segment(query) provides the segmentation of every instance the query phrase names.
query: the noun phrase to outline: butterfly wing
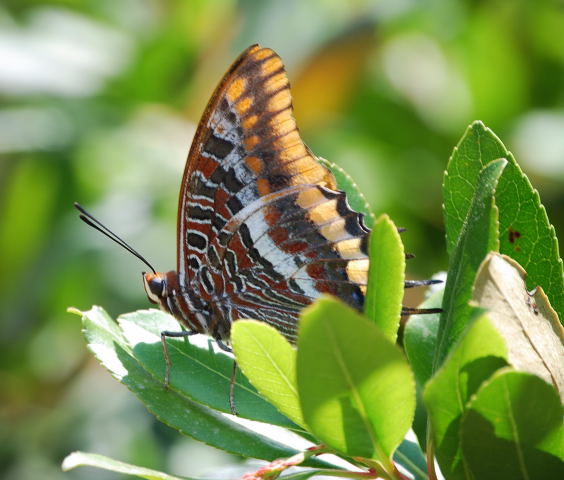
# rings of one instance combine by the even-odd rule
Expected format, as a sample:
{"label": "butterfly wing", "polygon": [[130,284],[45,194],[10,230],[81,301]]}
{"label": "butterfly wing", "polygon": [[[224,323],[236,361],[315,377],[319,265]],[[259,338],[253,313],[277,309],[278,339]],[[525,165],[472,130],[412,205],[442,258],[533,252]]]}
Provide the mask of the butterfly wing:
{"label": "butterfly wing", "polygon": [[296,188],[284,190],[277,194],[263,197],[248,206],[222,231],[215,246],[222,257],[224,293],[216,302],[222,309],[222,315],[231,322],[239,318],[252,318],[264,321],[274,326],[291,341],[295,340],[297,320],[300,311],[323,293],[334,294],[358,310],[362,308],[366,286],[368,266],[367,245],[368,232],[362,222],[362,215],[350,209],[344,194],[319,185],[304,184]]}
{"label": "butterfly wing", "polygon": [[186,253],[178,257],[178,273],[188,281],[196,277],[199,269],[206,261],[206,249],[230,218],[246,204],[272,190],[282,189],[288,183],[319,183],[334,189],[335,180],[329,171],[315,162],[300,138],[293,118],[288,82],[281,59],[271,50],[254,45],[245,50],[227,72],[212,96],[195,134],[183,177],[178,210],[178,252]]}
{"label": "butterfly wing", "polygon": [[196,132],[184,174],[180,198],[178,229],[178,270],[181,287],[201,290],[201,296],[216,309],[216,318],[231,321],[243,317],[257,318],[271,323],[289,336],[293,334],[298,312],[322,292],[334,293],[357,307],[361,304],[368,265],[366,246],[367,229],[362,224],[362,216],[349,208],[344,194],[336,191],[335,179],[329,170],[319,164],[301,139],[293,116],[289,84],[281,59],[271,50],[255,45],[246,50],[233,64],[213,94]]}

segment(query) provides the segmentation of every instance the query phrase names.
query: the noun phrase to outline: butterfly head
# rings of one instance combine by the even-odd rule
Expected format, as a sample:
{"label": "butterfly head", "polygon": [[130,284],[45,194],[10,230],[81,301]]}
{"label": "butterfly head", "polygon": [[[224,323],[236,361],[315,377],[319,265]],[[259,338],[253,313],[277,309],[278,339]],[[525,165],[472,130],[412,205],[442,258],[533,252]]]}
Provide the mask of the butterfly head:
{"label": "butterfly head", "polygon": [[166,273],[155,272],[143,273],[143,282],[145,291],[150,302],[159,306],[162,310],[175,316],[177,316],[177,312],[175,307],[176,303],[176,299],[174,298],[178,293],[178,276],[176,271],[170,271]]}
{"label": "butterfly head", "polygon": [[193,332],[218,335],[222,338],[226,337],[219,327],[210,330],[210,324],[209,313],[200,299],[196,298],[186,291],[182,292],[179,283],[179,278],[176,271],[170,271],[166,273],[161,273],[155,272],[143,273],[143,284],[149,301],[154,304],[159,306],[161,310],[174,316],[178,322]]}
{"label": "butterfly head", "polygon": [[150,302],[165,308],[166,310],[166,299],[168,296],[168,290],[167,286],[166,275],[162,273],[149,273],[143,272],[143,282],[146,294]]}

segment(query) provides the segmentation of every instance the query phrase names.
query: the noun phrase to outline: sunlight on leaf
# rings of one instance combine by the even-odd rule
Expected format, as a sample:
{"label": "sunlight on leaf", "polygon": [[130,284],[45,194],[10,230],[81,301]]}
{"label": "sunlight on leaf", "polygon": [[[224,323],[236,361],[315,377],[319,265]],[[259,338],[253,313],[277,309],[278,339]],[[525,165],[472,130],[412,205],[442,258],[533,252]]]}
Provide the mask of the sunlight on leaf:
{"label": "sunlight on leaf", "polygon": [[[186,397],[226,413],[230,413],[229,399],[230,381],[233,365],[233,359],[218,348],[214,349],[215,342],[202,335],[186,339],[166,339],[171,363],[169,388]],[[157,310],[143,310],[122,315],[118,319],[120,327],[136,358],[147,371],[164,384],[165,365],[160,337],[160,332],[164,330],[179,331],[179,325],[172,316]],[[242,417],[295,429],[295,425],[282,415],[260,396],[244,376],[239,372],[236,379],[234,395],[239,413]]]}
{"label": "sunlight on leaf", "polygon": [[296,382],[296,350],[276,329],[263,322],[248,320],[239,320],[233,324],[231,333],[234,351],[240,368],[262,395],[275,405],[280,411],[299,425],[304,425],[304,422],[299,401]]}
{"label": "sunlight on leaf", "polygon": [[508,257],[491,252],[479,268],[472,299],[480,306],[488,309],[488,317],[503,337],[508,347],[508,355],[509,363],[518,370],[527,372],[537,375],[556,387],[564,401],[564,330],[540,287],[532,297],[527,291],[524,280],[526,273],[517,262]]}
{"label": "sunlight on leaf", "polygon": [[[136,395],[139,399],[158,420],[184,434],[220,449],[246,457],[253,457],[271,461],[277,458],[291,456],[298,451],[273,439],[255,432],[226,415],[194,401],[170,389],[165,389],[162,381],[146,371],[134,356],[117,324],[99,307],[93,307],[90,311],[82,312],[83,327],[88,346],[110,373]],[[135,312],[139,316],[150,315],[151,311]],[[159,359],[159,370],[162,362],[162,355]],[[317,465],[325,465],[322,461]]]}
{"label": "sunlight on leaf", "polygon": [[404,290],[405,268],[405,255],[403,245],[396,227],[387,215],[383,215],[378,218],[369,238],[369,253],[370,257],[368,287],[365,300],[364,313],[369,318],[381,329],[392,342],[396,341],[399,326]]}
{"label": "sunlight on leaf", "polygon": [[70,454],[63,460],[62,467],[63,471],[69,471],[79,467],[86,466],[94,467],[123,474],[137,477],[149,480],[192,480],[187,477],[179,477],[173,476],[150,469],[133,465],[118,461],[102,455],[87,453],[78,451]]}
{"label": "sunlight on leaf", "polygon": [[415,385],[413,376],[401,351],[387,339],[383,332],[370,321],[339,301],[330,297],[323,297],[304,311],[299,327],[297,371],[298,386],[304,419],[314,434],[326,444],[349,455],[373,458],[389,467],[390,457],[404,437],[412,422],[415,405]]}
{"label": "sunlight on leaf", "polygon": [[496,135],[480,121],[470,125],[451,156],[444,179],[443,191],[444,197],[444,211],[448,250],[451,254],[462,231],[463,225],[477,187],[477,179],[482,168],[490,162],[499,158],[505,158],[509,161],[499,181],[495,196],[495,202],[499,210],[500,253],[505,254],[513,258],[528,272],[526,288],[531,289],[539,285],[543,287],[562,323],[564,319],[564,279],[563,264],[559,254],[558,241],[553,227],[550,223],[537,191],[533,187],[511,154]]}

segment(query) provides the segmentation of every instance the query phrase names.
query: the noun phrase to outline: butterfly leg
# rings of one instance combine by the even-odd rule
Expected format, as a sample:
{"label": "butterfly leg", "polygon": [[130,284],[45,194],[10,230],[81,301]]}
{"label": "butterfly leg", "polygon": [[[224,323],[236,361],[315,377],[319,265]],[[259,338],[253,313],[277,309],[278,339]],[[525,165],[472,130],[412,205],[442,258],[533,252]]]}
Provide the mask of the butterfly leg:
{"label": "butterfly leg", "polygon": [[233,352],[232,348],[227,345],[220,339],[216,339],[216,342],[220,349],[229,353],[233,353]]}
{"label": "butterfly leg", "polygon": [[169,385],[170,368],[171,364],[166,341],[167,337],[175,338],[184,337],[190,336],[199,333],[195,331],[181,331],[177,332],[169,331],[161,331],[161,341],[166,368],[165,369],[165,379],[164,384],[167,389]]}
{"label": "butterfly leg", "polygon": [[[234,361],[231,375],[230,379],[229,400],[230,407],[232,415],[237,415],[236,405],[235,404],[234,391],[235,381],[237,370],[237,365],[236,361]],[[227,345],[220,339],[216,339],[217,345],[223,350],[229,353],[232,353],[232,348]]]}
{"label": "butterfly leg", "polygon": [[230,407],[232,415],[237,415],[236,405],[235,404],[234,391],[235,381],[237,370],[237,363],[235,360],[233,363],[232,371],[230,379],[229,400]]}
{"label": "butterfly leg", "polygon": [[402,306],[401,315],[427,314],[429,314],[442,313],[443,312],[442,308],[415,308]]}

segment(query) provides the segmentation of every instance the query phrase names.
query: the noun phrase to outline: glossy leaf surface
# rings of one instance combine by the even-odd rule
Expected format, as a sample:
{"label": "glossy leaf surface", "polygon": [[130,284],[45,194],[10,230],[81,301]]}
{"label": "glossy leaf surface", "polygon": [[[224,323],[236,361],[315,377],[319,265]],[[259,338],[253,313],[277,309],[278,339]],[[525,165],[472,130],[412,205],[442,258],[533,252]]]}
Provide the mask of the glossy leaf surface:
{"label": "glossy leaf surface", "polygon": [[370,261],[368,287],[365,300],[364,313],[369,318],[381,329],[392,342],[396,341],[399,324],[404,292],[405,266],[405,252],[397,228],[386,214],[378,218],[369,238],[369,251]]}
{"label": "glossy leaf surface", "polygon": [[459,338],[469,321],[472,313],[472,308],[468,303],[471,297],[472,289],[477,271],[482,261],[489,251],[497,250],[499,245],[498,236],[497,210],[493,201],[498,179],[508,161],[501,159],[492,162],[483,168],[478,178],[477,185],[472,202],[455,247],[452,253],[448,271],[443,300],[443,311],[441,315],[434,364],[434,371],[438,368],[446,356],[449,350]]}
{"label": "glossy leaf surface", "polygon": [[462,450],[469,472],[476,478],[487,480],[541,480],[562,478],[564,474],[564,428],[562,422],[564,412],[558,395],[554,388],[536,376],[507,368],[500,371],[480,389],[469,404],[461,425]]}
{"label": "glossy leaf surface", "polygon": [[460,452],[460,424],[462,416],[466,410],[466,404],[475,391],[480,387],[481,383],[487,379],[497,370],[506,365],[506,347],[503,340],[486,316],[481,316],[469,327],[454,350],[448,357],[442,367],[426,385],[423,396],[429,415],[438,460],[442,471],[447,478],[458,479],[467,478]]}
{"label": "glossy leaf surface", "polygon": [[298,388],[305,422],[320,440],[333,448],[352,456],[360,456],[377,459],[385,465],[411,425],[415,404],[415,385],[413,376],[401,351],[387,339],[383,332],[371,322],[337,300],[330,298],[322,298],[304,311],[299,329],[297,370]]}
{"label": "glossy leaf surface", "polygon": [[494,201],[499,209],[499,226],[500,252],[513,258],[528,272],[527,283],[529,290],[538,285],[542,286],[560,318],[560,323],[564,322],[564,287],[563,266],[554,229],[550,223],[537,191],[533,187],[516,162],[513,156],[494,133],[481,122],[474,122],[467,130],[451,156],[444,179],[443,191],[444,199],[444,212],[448,251],[452,254],[463,229],[463,225],[477,187],[477,180],[483,167],[492,161],[501,158],[506,158],[509,162],[500,178]]}
{"label": "glossy leaf surface", "polygon": [[238,365],[258,391],[283,413],[299,425],[304,425],[297,391],[296,372],[296,350],[279,332],[266,323],[250,320],[239,320],[232,326],[232,342]]}

